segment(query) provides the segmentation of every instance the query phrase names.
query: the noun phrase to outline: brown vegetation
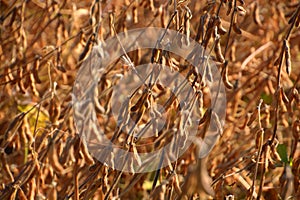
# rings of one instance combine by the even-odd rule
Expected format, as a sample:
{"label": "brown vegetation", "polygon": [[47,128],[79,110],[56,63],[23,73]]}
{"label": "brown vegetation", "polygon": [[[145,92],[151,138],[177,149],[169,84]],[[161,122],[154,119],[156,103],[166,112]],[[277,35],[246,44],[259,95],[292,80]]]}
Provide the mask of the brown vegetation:
{"label": "brown vegetation", "polygon": [[[0,1],[0,192],[0,199],[110,199],[114,198],[129,199],[205,199],[212,195],[217,199],[300,199],[300,153],[299,149],[300,131],[300,37],[299,25],[300,21],[300,3],[296,1],[267,0],[253,1],[233,0],[203,1],[189,0],[164,0],[84,1],[56,0]],[[210,54],[222,75],[227,94],[226,119],[222,134],[209,156],[204,159],[195,159],[197,146],[193,145],[178,161],[158,171],[139,174],[121,172],[104,165],[91,156],[85,144],[81,141],[74,123],[71,93],[78,70],[89,55],[92,47],[119,33],[132,29],[152,26],[172,29],[184,34],[200,43]],[[113,75],[124,75],[129,66],[126,61],[120,59],[110,68],[106,70],[98,85],[100,93],[97,118],[109,137],[113,137],[114,122],[109,120],[111,88],[118,80]],[[186,75],[190,67],[180,57],[170,54],[163,54],[159,51],[136,50],[128,55],[135,65],[148,62],[168,63],[168,66]],[[150,114],[146,111],[155,99],[146,93],[141,92],[132,97],[131,117],[141,124]],[[199,129],[204,130],[210,118],[209,103],[203,96],[199,94],[197,101],[202,102],[204,111]],[[200,78],[193,80],[189,77],[192,86],[205,94],[205,85]],[[167,141],[170,134],[155,133]],[[165,91],[159,84],[154,87],[154,91]],[[161,142],[154,142],[157,147],[165,143]],[[123,144],[121,139],[116,141],[119,145]],[[177,107],[175,100],[170,106]],[[171,94],[168,90],[161,96]],[[130,150],[136,152],[136,148],[132,146]]]}

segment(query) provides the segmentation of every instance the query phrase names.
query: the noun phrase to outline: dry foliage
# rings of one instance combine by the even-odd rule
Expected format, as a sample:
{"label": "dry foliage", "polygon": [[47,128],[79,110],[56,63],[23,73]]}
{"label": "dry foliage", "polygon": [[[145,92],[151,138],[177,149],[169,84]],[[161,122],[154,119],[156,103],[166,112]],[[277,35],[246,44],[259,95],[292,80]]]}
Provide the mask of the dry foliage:
{"label": "dry foliage", "polygon": [[[300,33],[299,29],[300,17],[300,3],[296,1],[267,0],[253,1],[233,0],[203,1],[189,0],[165,0],[83,1],[57,0],[0,1],[0,184],[0,199],[131,199],[205,199],[212,195],[216,199],[300,199],[300,153],[298,144],[300,135]],[[90,155],[85,145],[80,139],[74,123],[71,93],[80,64],[88,57],[93,46],[120,32],[150,26],[173,29],[187,36],[197,41],[208,51],[216,62],[227,90],[226,123],[220,139],[208,157],[204,159],[196,159],[197,145],[193,145],[178,161],[158,171],[142,174],[124,173],[103,165]],[[198,89],[200,94],[196,96],[200,108],[207,111],[200,120],[199,128],[205,136],[205,128],[210,119],[209,102],[206,98],[205,82],[198,77],[192,77],[193,69],[178,56],[159,51],[138,50],[129,53],[128,57],[117,61],[105,71],[97,87],[100,96],[96,98],[98,117],[101,125],[117,144],[124,145],[124,133],[114,137],[115,122],[110,119],[110,99],[112,85],[117,84],[118,78],[127,72],[129,59],[136,65],[143,63],[164,63],[171,68],[187,76],[193,87]],[[148,112],[156,98],[142,91],[132,96],[132,106],[128,108],[129,115],[138,123],[142,123],[152,114]],[[161,147],[172,136],[167,128],[150,140],[155,148]],[[158,83],[151,86],[155,94],[166,99],[171,93]],[[171,102],[165,106],[175,109],[179,106],[177,101],[171,98]],[[127,136],[126,140],[131,144],[130,151],[138,151],[132,143],[134,139]],[[169,121],[175,121],[169,126],[175,126],[176,118],[171,115]]]}

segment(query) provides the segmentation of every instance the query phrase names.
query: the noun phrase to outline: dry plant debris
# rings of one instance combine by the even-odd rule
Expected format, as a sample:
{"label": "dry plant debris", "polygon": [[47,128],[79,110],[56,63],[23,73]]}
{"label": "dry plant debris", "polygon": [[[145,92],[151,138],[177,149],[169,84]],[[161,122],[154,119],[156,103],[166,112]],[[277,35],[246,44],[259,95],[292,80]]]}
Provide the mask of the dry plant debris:
{"label": "dry plant debris", "polygon": [[[300,2],[283,0],[266,1],[220,0],[216,1],[176,0],[132,0],[112,1],[99,0],[89,1],[49,0],[13,1],[1,0],[0,5],[0,194],[0,199],[201,199],[300,199],[300,44]],[[101,163],[91,156],[87,148],[78,135],[74,122],[71,94],[78,69],[90,54],[92,47],[121,32],[151,26],[171,29],[186,35],[185,44],[190,37],[200,43],[209,53],[216,63],[223,79],[227,94],[226,122],[220,138],[209,156],[204,159],[197,159],[197,145],[191,146],[188,151],[175,162],[166,167],[151,173],[138,174],[120,172]],[[96,99],[99,123],[105,128],[108,137],[112,137],[116,124],[110,118],[110,106],[111,88],[128,69],[131,61],[136,65],[143,63],[164,63],[169,67],[187,76],[193,87],[199,87],[199,93],[196,97],[200,109],[206,111],[200,120],[200,129],[204,136],[206,124],[210,122],[209,101],[206,97],[205,82],[192,76],[191,67],[178,56],[158,50],[151,51],[141,49],[129,53],[106,69],[96,89],[100,92]],[[170,92],[158,83],[152,86],[155,96],[143,91],[132,96],[133,105],[127,110],[136,123],[142,123],[152,114],[147,111],[159,95],[166,99]],[[156,139],[150,140],[156,148],[162,147],[172,134],[156,132]],[[168,108],[178,108],[178,102],[171,98]],[[124,134],[114,141],[121,146],[124,142]],[[138,147],[131,146],[133,152],[138,151]],[[177,119],[170,114],[170,122]]]}

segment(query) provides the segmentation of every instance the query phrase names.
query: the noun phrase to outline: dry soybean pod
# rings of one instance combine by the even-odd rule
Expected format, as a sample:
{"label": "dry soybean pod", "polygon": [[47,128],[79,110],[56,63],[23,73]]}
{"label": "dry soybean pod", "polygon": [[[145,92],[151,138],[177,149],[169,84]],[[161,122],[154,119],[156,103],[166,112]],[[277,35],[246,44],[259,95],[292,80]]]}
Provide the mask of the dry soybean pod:
{"label": "dry soybean pod", "polygon": [[258,109],[255,109],[251,116],[250,117],[249,122],[248,120],[247,126],[251,126],[254,121],[256,120],[258,113]]}
{"label": "dry soybean pod", "polygon": [[255,2],[254,6],[253,17],[254,21],[258,26],[262,26],[262,23],[260,17],[260,10],[257,2]]}
{"label": "dry soybean pod", "polygon": [[229,15],[230,14],[233,7],[233,1],[236,1],[234,0],[229,0],[228,4],[228,8],[226,14],[227,15]]}
{"label": "dry soybean pod", "polygon": [[81,141],[81,143],[80,141],[81,152],[87,164],[92,165],[94,164],[94,161],[91,155],[89,154],[88,149],[85,143]]}
{"label": "dry soybean pod", "polygon": [[[94,25],[96,23],[95,12],[96,14],[95,10],[97,2],[97,0],[94,0],[92,3],[91,7],[90,8],[90,12],[89,10],[90,17],[89,21],[90,25]],[[93,32],[95,32],[94,30]]]}
{"label": "dry soybean pod", "polygon": [[190,21],[192,17],[192,14],[189,8],[188,7],[184,7],[186,8],[186,12],[184,18],[184,26],[186,37],[186,41],[187,45],[189,45],[190,31]]}
{"label": "dry soybean pod", "polygon": [[279,92],[278,96],[279,95],[278,99],[280,107],[281,107],[281,111],[285,113],[286,111],[287,113],[287,108],[285,102],[284,101],[283,92],[282,88],[280,88]]}
{"label": "dry soybean pod", "polygon": [[289,99],[288,98],[283,90],[283,88],[280,88],[280,92],[282,96],[282,99],[286,105],[287,104],[289,103]]}
{"label": "dry soybean pod", "polygon": [[36,84],[33,73],[30,73],[29,77],[30,87],[31,90],[33,94],[37,97],[39,97],[39,93],[36,88]]}
{"label": "dry soybean pod", "polygon": [[93,33],[89,38],[85,46],[83,51],[82,52],[79,57],[79,62],[86,58],[86,57],[91,49],[95,39],[95,33]]}
{"label": "dry soybean pod", "polygon": [[231,45],[230,52],[230,58],[232,62],[235,62],[236,60],[236,43],[234,40],[233,45]]}
{"label": "dry soybean pod", "polygon": [[146,93],[143,93],[143,94],[138,100],[136,104],[130,108],[130,111],[133,112],[137,112],[139,109],[140,108],[143,106],[145,101],[147,97],[145,96],[147,96]]}
{"label": "dry soybean pod", "polygon": [[[235,33],[240,34],[242,34],[242,32],[237,23],[237,20],[234,20],[233,27],[232,27]],[[235,15],[235,18],[237,18],[237,15]]]}
{"label": "dry soybean pod", "polygon": [[204,31],[205,20],[207,19],[207,13],[206,15],[202,15],[200,18],[200,22],[198,27],[197,34],[195,40],[200,43],[204,42],[203,41]]}
{"label": "dry soybean pod", "polygon": [[32,71],[34,78],[36,82],[37,83],[41,83],[41,81],[38,75],[38,69],[40,65],[40,57],[41,56],[37,55],[36,54],[35,59],[33,63]]}
{"label": "dry soybean pod", "polygon": [[50,101],[49,112],[50,120],[53,125],[58,125],[59,122],[58,121],[60,115],[61,109],[60,104],[59,106],[59,102],[56,96],[54,96]]}
{"label": "dry soybean pod", "polygon": [[4,72],[5,76],[5,79],[7,83],[10,82],[11,82],[11,84],[15,83],[11,68],[10,67],[6,67],[5,70],[5,74]]}
{"label": "dry soybean pod", "polygon": [[273,86],[272,80],[269,78],[268,77],[267,84],[268,88],[271,94],[274,94],[275,92],[275,88]]}
{"label": "dry soybean pod", "polygon": [[56,68],[60,71],[64,73],[66,72],[66,69],[63,67],[61,59],[61,56],[62,50],[60,45],[57,49],[56,64]]}
{"label": "dry soybean pod", "polygon": [[166,27],[165,20],[166,13],[164,7],[161,5],[159,8],[158,12],[156,13],[160,15],[160,19],[162,28],[165,28]]}
{"label": "dry soybean pod", "polygon": [[72,146],[74,142],[73,138],[70,135],[66,140],[63,151],[62,152],[60,158],[59,156],[59,161],[63,166],[66,163],[68,158],[70,157],[69,154],[73,153],[73,149]]}
{"label": "dry soybean pod", "polygon": [[50,163],[54,170],[60,174],[63,174],[65,170],[64,169],[60,163],[59,160],[56,149],[55,144],[55,142],[54,141],[50,141],[48,153],[49,164]]}
{"label": "dry soybean pod", "polygon": [[248,121],[250,117],[248,114],[248,112],[245,116],[245,119],[243,124],[239,126],[239,129],[245,129],[245,128],[247,125]]}
{"label": "dry soybean pod", "polygon": [[109,22],[110,36],[113,37],[115,32],[114,31],[114,17],[115,17],[113,12],[110,12],[109,15]]}
{"label": "dry soybean pod", "polygon": [[228,68],[226,65],[223,71],[222,76],[222,77],[224,84],[226,88],[231,89],[233,88],[233,85],[229,82],[228,77]]}
{"label": "dry soybean pod", "polygon": [[133,23],[136,24],[138,23],[138,12],[137,5],[134,5],[132,9]]}
{"label": "dry soybean pod", "polygon": [[217,22],[218,32],[220,35],[224,35],[228,32],[227,31],[222,25],[222,22],[219,16],[217,19]]}
{"label": "dry soybean pod", "polygon": [[153,12],[155,10],[154,1],[155,0],[149,0],[149,6],[151,11]]}
{"label": "dry soybean pod", "polygon": [[220,63],[224,63],[225,61],[224,57],[221,50],[220,37],[221,36],[217,35],[215,40],[214,51],[218,62],[219,61]]}
{"label": "dry soybean pod", "polygon": [[245,16],[246,14],[246,9],[245,11],[244,7],[240,6],[236,6],[236,9],[239,15],[241,16]]}
{"label": "dry soybean pod", "polygon": [[286,40],[284,40],[284,52],[286,64],[286,71],[289,76],[291,72],[291,60],[290,49],[288,43],[288,41]]}
{"label": "dry soybean pod", "polygon": [[24,95],[26,93],[26,89],[23,82],[22,77],[23,79],[23,67],[19,67],[21,68],[18,68],[17,73],[17,83],[20,90]]}

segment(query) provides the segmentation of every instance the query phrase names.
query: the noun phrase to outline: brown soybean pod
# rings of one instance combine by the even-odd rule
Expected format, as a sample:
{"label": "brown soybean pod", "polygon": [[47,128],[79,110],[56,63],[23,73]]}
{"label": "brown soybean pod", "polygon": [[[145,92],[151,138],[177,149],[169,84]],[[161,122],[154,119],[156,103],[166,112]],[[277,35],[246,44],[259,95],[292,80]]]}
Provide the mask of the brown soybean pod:
{"label": "brown soybean pod", "polygon": [[133,19],[133,23],[136,24],[138,23],[138,10],[136,6],[133,6],[132,13]]}
{"label": "brown soybean pod", "polygon": [[11,68],[10,67],[6,67],[8,68],[5,68],[5,73],[3,73],[7,76],[5,76],[6,82],[12,82],[12,84],[15,83],[14,78],[12,74]]}
{"label": "brown soybean pod", "polygon": [[232,62],[235,62],[236,60],[236,46],[234,43],[231,47],[230,52],[230,58]]}
{"label": "brown soybean pod", "polygon": [[93,33],[89,38],[85,46],[83,51],[82,52],[79,57],[79,61],[81,61],[86,57],[89,52],[91,48],[95,38],[95,34]]}
{"label": "brown soybean pod", "polygon": [[286,40],[284,40],[284,47],[285,45],[284,50],[285,55],[286,67],[286,71],[289,76],[291,72],[291,60],[290,49],[288,43],[288,41]]}
{"label": "brown soybean pod", "polygon": [[222,35],[224,35],[228,32],[227,31],[222,25],[221,19],[220,22],[218,24],[218,33]]}
{"label": "brown soybean pod", "polygon": [[48,153],[48,156],[49,162],[55,171],[61,174],[64,172],[64,169],[60,163],[58,157],[56,149],[54,142],[54,141],[51,142],[53,143],[48,145],[50,145]]}
{"label": "brown soybean pod", "polygon": [[147,97],[148,96],[144,93],[139,99],[136,104],[132,107],[130,109],[131,112],[137,112],[139,109],[140,108],[145,105],[144,104],[144,103]]}
{"label": "brown soybean pod", "polygon": [[233,7],[233,0],[229,0],[228,4],[228,8],[226,14],[227,15],[229,15],[230,14]]}
{"label": "brown soybean pod", "polygon": [[228,77],[228,67],[225,67],[224,71],[222,75],[223,81],[226,88],[231,89],[233,88],[233,85],[229,82]]}
{"label": "brown soybean pod", "polygon": [[242,34],[242,32],[238,25],[236,24],[238,23],[234,23],[233,26],[234,33],[235,32],[238,34]]}
{"label": "brown soybean pod", "polygon": [[109,21],[110,35],[112,38],[114,35],[114,13],[112,12],[110,13],[109,14]]}
{"label": "brown soybean pod", "polygon": [[34,61],[32,71],[34,78],[36,82],[37,83],[41,83],[41,81],[38,75],[38,70],[40,63],[40,58],[41,57],[37,56]]}
{"label": "brown soybean pod", "polygon": [[253,15],[254,21],[258,26],[262,26],[262,23],[260,19],[260,13],[259,15],[260,11],[259,7],[257,3],[257,1],[254,5],[254,10]]}
{"label": "brown soybean pod", "polygon": [[283,99],[284,103],[288,104],[289,103],[289,99],[288,98],[283,90],[283,87],[282,89],[281,87],[280,92],[282,96],[282,101]]}
{"label": "brown soybean pod", "polygon": [[221,50],[220,40],[218,39],[217,38],[216,43],[214,47],[214,51],[216,55],[217,60],[222,63],[226,62],[225,61],[224,57]]}
{"label": "brown soybean pod", "polygon": [[18,86],[21,92],[24,94],[26,93],[26,89],[23,82],[22,77],[23,79],[23,67],[20,67],[17,72],[17,76],[18,74],[17,78],[18,82],[17,81],[18,85]]}
{"label": "brown soybean pod", "polygon": [[254,121],[255,121],[257,117],[258,111],[256,108],[250,117],[249,122],[248,120],[247,126],[251,126]]}
{"label": "brown soybean pod", "polygon": [[239,27],[237,23],[237,14],[234,14],[233,22],[233,26],[232,27],[235,33],[240,34],[242,33],[240,28]]}
{"label": "brown soybean pod", "polygon": [[161,25],[163,29],[164,28],[166,27],[165,20],[165,14],[166,16],[165,10],[163,6],[160,6],[158,14],[160,14]]}
{"label": "brown soybean pod", "polygon": [[245,11],[244,7],[240,6],[237,6],[236,9],[239,15],[244,16],[246,15],[246,9]]}
{"label": "brown soybean pod", "polygon": [[30,87],[32,91],[32,92],[35,96],[39,97],[39,93],[36,88],[36,83],[34,77],[32,73],[30,73],[29,78],[30,83]]}
{"label": "brown soybean pod", "polygon": [[189,44],[190,32],[190,20],[192,17],[192,16],[189,10],[186,10],[186,11],[184,19],[184,26],[186,34],[186,40],[187,44]]}
{"label": "brown soybean pod", "polygon": [[262,146],[263,142],[262,138],[264,133],[264,131],[262,128],[258,130],[255,134],[255,145],[257,149],[261,148],[259,147]]}
{"label": "brown soybean pod", "polygon": [[244,123],[240,126],[239,127],[240,129],[244,129],[246,126],[249,119],[249,115],[248,114],[245,116],[245,120]]}
{"label": "brown soybean pod", "polygon": [[81,147],[81,151],[85,160],[87,163],[87,164],[92,165],[94,164],[94,161],[92,157],[89,153],[86,145],[81,140],[81,145],[80,145]]}

